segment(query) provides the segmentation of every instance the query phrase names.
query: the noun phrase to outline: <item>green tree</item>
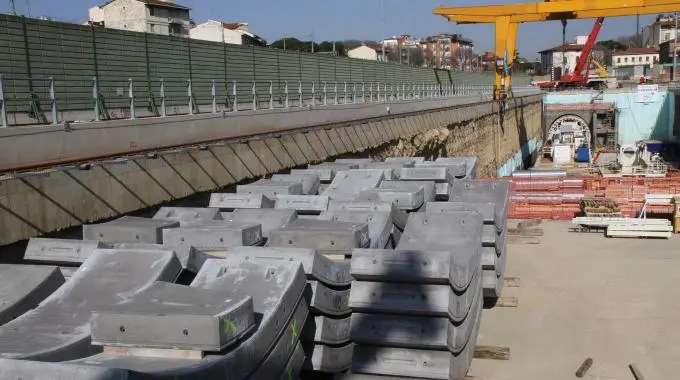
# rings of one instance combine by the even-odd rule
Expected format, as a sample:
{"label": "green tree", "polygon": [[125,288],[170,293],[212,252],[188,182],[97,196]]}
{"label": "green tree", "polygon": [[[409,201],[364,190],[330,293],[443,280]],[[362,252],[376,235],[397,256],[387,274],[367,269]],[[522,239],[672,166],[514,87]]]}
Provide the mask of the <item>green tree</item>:
{"label": "green tree", "polygon": [[606,47],[610,50],[626,50],[628,47],[622,43],[618,41],[612,40],[603,40],[605,41],[600,41],[596,44],[601,45]]}

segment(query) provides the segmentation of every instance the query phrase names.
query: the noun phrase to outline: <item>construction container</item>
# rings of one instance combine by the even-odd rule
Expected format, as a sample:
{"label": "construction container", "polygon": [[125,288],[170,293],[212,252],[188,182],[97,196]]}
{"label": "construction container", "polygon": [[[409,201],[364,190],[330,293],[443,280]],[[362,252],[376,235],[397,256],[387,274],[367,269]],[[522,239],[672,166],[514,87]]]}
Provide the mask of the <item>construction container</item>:
{"label": "construction container", "polygon": [[580,147],[577,149],[576,160],[578,162],[589,162],[590,160],[590,149],[587,147]]}
{"label": "construction container", "polygon": [[573,162],[573,147],[569,144],[555,144],[553,147],[553,163],[558,164],[564,164]]}

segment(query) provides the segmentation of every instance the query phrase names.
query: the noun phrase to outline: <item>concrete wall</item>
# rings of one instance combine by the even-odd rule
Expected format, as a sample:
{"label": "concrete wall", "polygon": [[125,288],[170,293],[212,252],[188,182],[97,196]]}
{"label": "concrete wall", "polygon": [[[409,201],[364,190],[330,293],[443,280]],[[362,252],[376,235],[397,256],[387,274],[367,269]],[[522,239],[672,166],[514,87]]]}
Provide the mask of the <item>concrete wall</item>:
{"label": "concrete wall", "polygon": [[[660,91],[647,103],[637,102],[636,92],[605,92],[601,102],[615,104],[617,109],[617,118],[616,123],[618,130],[618,144],[630,144],[640,140],[649,139],[674,140],[675,101],[673,92]],[[590,103],[595,95],[594,93],[557,93],[545,95],[544,104],[567,103]]]}
{"label": "concrete wall", "polygon": [[347,55],[351,58],[368,60],[377,61],[378,59],[378,52],[375,50],[367,46],[359,46],[359,47],[347,51]]}

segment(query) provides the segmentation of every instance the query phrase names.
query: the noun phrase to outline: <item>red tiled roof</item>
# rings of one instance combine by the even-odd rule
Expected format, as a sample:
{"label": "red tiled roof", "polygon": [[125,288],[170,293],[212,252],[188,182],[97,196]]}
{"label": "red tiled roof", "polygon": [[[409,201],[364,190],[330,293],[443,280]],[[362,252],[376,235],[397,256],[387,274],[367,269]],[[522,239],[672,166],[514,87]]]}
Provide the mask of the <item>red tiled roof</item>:
{"label": "red tiled roof", "polygon": [[658,54],[658,50],[654,48],[629,48],[629,49],[622,51],[616,51],[611,54],[614,56],[634,55],[649,54]]}
{"label": "red tiled roof", "polygon": [[224,28],[226,29],[233,30],[239,29],[241,27],[247,25],[243,23],[222,23]]}
{"label": "red tiled roof", "polygon": [[159,0],[137,0],[139,1],[149,5],[153,5],[163,7],[175,8],[178,9],[189,10],[191,9],[187,7],[182,5],[171,2]]}

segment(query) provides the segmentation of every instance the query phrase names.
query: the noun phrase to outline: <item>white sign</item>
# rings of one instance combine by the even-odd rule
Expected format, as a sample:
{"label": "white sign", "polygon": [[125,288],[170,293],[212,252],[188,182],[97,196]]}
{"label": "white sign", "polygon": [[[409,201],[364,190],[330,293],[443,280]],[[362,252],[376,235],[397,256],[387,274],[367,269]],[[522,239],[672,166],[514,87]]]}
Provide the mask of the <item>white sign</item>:
{"label": "white sign", "polygon": [[654,102],[656,98],[656,94],[657,94],[659,90],[659,86],[656,84],[649,85],[638,85],[636,91],[636,103],[649,103]]}

